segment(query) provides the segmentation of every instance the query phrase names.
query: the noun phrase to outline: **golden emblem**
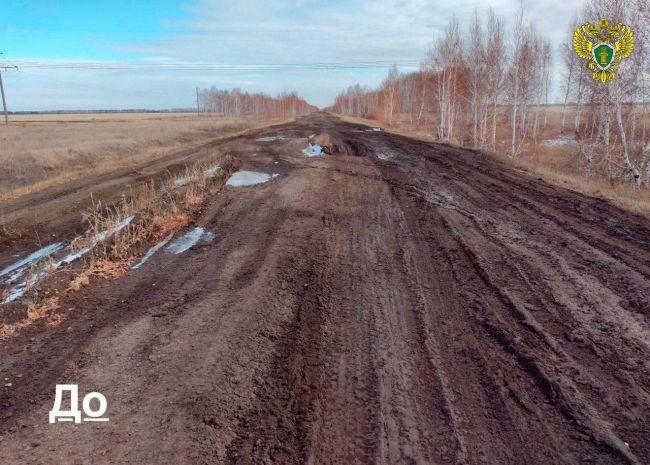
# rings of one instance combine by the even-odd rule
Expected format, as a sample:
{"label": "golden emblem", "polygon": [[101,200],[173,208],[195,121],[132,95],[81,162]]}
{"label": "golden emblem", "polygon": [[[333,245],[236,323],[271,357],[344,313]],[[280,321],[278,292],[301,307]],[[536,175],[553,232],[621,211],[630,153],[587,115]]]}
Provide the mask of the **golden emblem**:
{"label": "golden emblem", "polygon": [[621,23],[611,25],[608,20],[603,19],[597,24],[587,23],[576,28],[573,37],[573,47],[578,57],[588,61],[587,67],[591,70],[593,79],[605,83],[615,78],[615,72],[619,67],[619,62],[629,57],[634,49],[634,33],[630,27]]}

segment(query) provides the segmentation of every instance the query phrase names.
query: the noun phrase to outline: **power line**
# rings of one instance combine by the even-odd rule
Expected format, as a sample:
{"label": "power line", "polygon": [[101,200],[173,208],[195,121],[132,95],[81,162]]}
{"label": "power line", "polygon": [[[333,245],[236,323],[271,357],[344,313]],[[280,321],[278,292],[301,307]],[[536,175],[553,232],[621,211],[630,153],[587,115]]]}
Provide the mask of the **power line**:
{"label": "power line", "polygon": [[365,69],[384,68],[393,65],[408,67],[420,65],[420,60],[400,60],[390,61],[386,60],[368,61],[311,62],[307,63],[244,63],[240,64],[224,63],[191,63],[169,62],[126,62],[78,61],[46,61],[16,60],[15,62],[23,69],[76,69],[99,70],[155,70],[188,71],[249,71],[272,70],[320,70],[343,69]]}
{"label": "power line", "polygon": [[5,124],[8,125],[9,122],[8,117],[8,111],[7,107],[5,93],[2,78],[2,70],[13,69],[18,69],[17,66],[11,65],[0,65],[0,92],[2,100],[5,120]]}

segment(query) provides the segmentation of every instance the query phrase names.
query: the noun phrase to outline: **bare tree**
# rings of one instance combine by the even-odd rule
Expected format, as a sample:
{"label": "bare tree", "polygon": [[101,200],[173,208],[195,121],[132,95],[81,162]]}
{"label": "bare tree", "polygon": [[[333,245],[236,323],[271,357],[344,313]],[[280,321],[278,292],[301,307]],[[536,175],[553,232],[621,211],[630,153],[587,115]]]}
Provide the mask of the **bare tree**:
{"label": "bare tree", "polygon": [[397,67],[398,66],[392,65],[384,82],[382,88],[385,100],[385,114],[387,124],[392,124],[396,105],[398,100],[399,74]]}

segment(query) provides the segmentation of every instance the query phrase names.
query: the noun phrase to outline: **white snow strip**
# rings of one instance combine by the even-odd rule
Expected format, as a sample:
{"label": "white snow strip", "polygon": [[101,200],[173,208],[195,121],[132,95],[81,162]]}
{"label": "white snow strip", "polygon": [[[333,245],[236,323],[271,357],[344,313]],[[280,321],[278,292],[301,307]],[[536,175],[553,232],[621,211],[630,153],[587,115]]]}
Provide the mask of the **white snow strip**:
{"label": "white snow strip", "polygon": [[209,167],[204,171],[204,175],[208,177],[213,177],[217,175],[221,169],[222,168],[218,165],[213,165]]}
{"label": "white snow strip", "polygon": [[172,238],[174,234],[171,234],[157,244],[150,248],[144,256],[134,265],[133,265],[131,269],[134,270],[139,268],[152,256],[159,250],[167,244]]}
{"label": "white snow strip", "polygon": [[196,244],[204,233],[204,228],[198,227],[194,229],[179,237],[169,245],[166,249],[169,253],[178,254],[182,253],[186,251]]}
{"label": "white snow strip", "polygon": [[205,243],[209,243],[213,242],[215,238],[215,234],[214,233],[209,231],[204,234],[201,240]]}
{"label": "white snow strip", "polygon": [[[198,180],[198,176],[185,176],[187,177],[178,178],[174,179],[174,187],[179,187],[183,186],[187,184]],[[209,178],[214,177],[218,174],[221,169],[220,165],[212,165],[204,170],[203,175]]]}
{"label": "white snow strip", "polygon": [[[58,269],[77,260],[92,250],[98,243],[115,234],[130,224],[134,217],[130,216],[125,219],[117,225],[110,229],[102,232],[91,238],[91,244],[79,251],[69,254],[57,262],[51,268]],[[3,304],[15,301],[24,295],[27,290],[47,276],[50,267],[46,266],[35,272],[29,280],[23,282],[11,289],[8,297],[1,303]]]}
{"label": "white snow strip", "polygon": [[112,236],[126,227],[134,218],[133,216],[129,216],[117,225],[110,229],[102,232],[91,238],[90,245],[74,253],[68,255],[56,263],[53,268],[58,269],[79,259],[89,252],[99,243]]}
{"label": "white snow strip", "polygon": [[18,286],[19,287],[12,288],[10,291],[9,295],[5,300],[0,303],[5,304],[6,304],[17,300],[23,296],[27,289],[26,287]]}
{"label": "white snow strip", "polygon": [[256,185],[267,182],[272,179],[278,176],[278,174],[271,174],[259,172],[247,171],[238,171],[231,176],[225,184],[233,187],[250,186]]}
{"label": "white snow strip", "polygon": [[191,182],[194,178],[192,177],[184,177],[182,178],[178,178],[174,179],[174,187],[180,187],[185,185]]}
{"label": "white snow strip", "polygon": [[377,156],[380,159],[386,161],[390,160],[394,157],[390,154],[382,153],[378,153]]}
{"label": "white snow strip", "polygon": [[572,139],[564,139],[560,138],[558,139],[551,139],[545,140],[541,143],[545,146],[559,146],[572,145],[576,144],[576,141]]}
{"label": "white snow strip", "polygon": [[63,247],[63,243],[57,242],[44,247],[37,251],[5,268],[0,273],[0,277],[9,274],[16,270],[21,271],[18,274],[14,273],[10,278],[10,282],[16,279],[24,272],[24,268],[36,262],[42,258],[47,257],[58,251]]}
{"label": "white snow strip", "polygon": [[287,139],[287,137],[283,136],[267,136],[265,137],[257,138],[256,141],[263,142],[268,142],[279,141]]}
{"label": "white snow strip", "polygon": [[317,144],[312,144],[310,143],[308,148],[302,150],[302,152],[305,156],[310,157],[315,157],[324,155],[324,153],[321,146]]}

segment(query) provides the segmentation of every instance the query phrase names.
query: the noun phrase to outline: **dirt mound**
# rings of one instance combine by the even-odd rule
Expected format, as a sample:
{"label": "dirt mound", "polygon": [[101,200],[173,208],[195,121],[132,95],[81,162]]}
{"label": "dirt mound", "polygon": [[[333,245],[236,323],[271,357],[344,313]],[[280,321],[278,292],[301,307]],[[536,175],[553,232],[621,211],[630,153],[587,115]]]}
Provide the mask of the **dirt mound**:
{"label": "dirt mound", "polygon": [[315,144],[320,145],[325,153],[330,154],[336,154],[355,155],[356,152],[348,141],[344,140],[340,135],[324,132],[325,133],[320,133],[310,137],[309,140],[310,144]]}

